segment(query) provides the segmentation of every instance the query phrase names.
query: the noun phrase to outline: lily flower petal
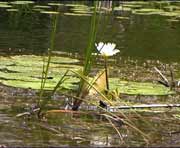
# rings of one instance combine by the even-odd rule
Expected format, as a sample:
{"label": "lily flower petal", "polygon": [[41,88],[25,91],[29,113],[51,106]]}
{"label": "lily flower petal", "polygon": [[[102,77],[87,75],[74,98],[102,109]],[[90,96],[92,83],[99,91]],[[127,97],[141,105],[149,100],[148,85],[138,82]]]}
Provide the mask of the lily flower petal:
{"label": "lily flower petal", "polygon": [[101,42],[99,43],[97,44],[99,45],[95,44],[95,45],[97,49],[100,53],[101,55],[106,56],[112,56],[121,51],[117,50],[119,49],[115,49],[116,45],[115,43],[105,43]]}
{"label": "lily flower petal", "polygon": [[102,42],[98,42],[100,43],[94,45],[97,47],[98,51],[101,51],[104,45],[104,43]]}

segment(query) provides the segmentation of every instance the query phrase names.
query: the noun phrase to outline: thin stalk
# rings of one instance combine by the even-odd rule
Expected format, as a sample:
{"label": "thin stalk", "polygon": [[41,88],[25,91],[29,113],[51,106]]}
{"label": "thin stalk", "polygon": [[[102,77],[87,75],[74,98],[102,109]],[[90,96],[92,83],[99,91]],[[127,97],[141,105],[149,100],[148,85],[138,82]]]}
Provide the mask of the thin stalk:
{"label": "thin stalk", "polygon": [[59,88],[61,84],[65,81],[65,77],[66,77],[68,72],[70,71],[68,69],[61,78],[57,84],[54,88],[52,92],[52,96],[56,91],[58,87]]}
{"label": "thin stalk", "polygon": [[57,28],[57,16],[56,14],[53,18],[53,27],[51,35],[50,48],[48,51],[48,56],[47,65],[45,70],[45,74],[43,80],[42,87],[40,95],[40,99],[42,97],[44,88],[46,83],[47,78],[49,70],[51,58],[52,56],[52,50],[54,50],[54,44],[55,36]]}
{"label": "thin stalk", "polygon": [[107,58],[108,57],[104,56],[104,64],[105,70],[106,80],[106,84],[107,90],[108,92],[110,88],[109,87],[108,73],[107,62]]}

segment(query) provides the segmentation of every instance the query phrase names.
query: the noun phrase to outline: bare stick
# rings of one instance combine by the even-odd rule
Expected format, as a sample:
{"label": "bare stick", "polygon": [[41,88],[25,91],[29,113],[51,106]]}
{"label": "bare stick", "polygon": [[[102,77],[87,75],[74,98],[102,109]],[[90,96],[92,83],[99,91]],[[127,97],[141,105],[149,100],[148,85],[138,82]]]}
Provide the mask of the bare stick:
{"label": "bare stick", "polygon": [[169,83],[168,79],[164,76],[158,68],[154,67],[154,69],[158,72],[161,77],[165,82],[168,86],[170,86]]}

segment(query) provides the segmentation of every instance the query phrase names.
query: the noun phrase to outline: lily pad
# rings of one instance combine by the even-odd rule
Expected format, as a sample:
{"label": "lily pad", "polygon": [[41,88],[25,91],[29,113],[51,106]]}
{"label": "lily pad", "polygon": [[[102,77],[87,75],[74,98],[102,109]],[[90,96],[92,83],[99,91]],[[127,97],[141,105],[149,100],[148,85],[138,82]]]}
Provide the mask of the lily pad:
{"label": "lily pad", "polygon": [[119,6],[120,7],[114,7],[114,11],[132,11],[132,9],[131,8]]}
{"label": "lily pad", "polygon": [[180,20],[176,19],[167,19],[168,22],[179,22]]}
{"label": "lily pad", "polygon": [[61,6],[65,4],[57,3],[50,2],[52,3],[48,3],[48,5],[53,6]]}
{"label": "lily pad", "polygon": [[18,12],[18,9],[6,9],[6,11],[11,12]]}
{"label": "lily pad", "polygon": [[165,12],[159,9],[155,9],[151,8],[152,9],[148,8],[142,8],[144,9],[135,10],[134,12],[142,13],[149,12]]}
{"label": "lily pad", "polygon": [[30,4],[33,4],[35,2],[33,1],[15,1],[10,3],[18,5]]}
{"label": "lily pad", "polygon": [[123,2],[123,4],[128,5],[149,5],[149,3],[148,2],[140,1],[127,1]]}
{"label": "lily pad", "polygon": [[43,9],[39,8],[34,8],[31,10],[36,11],[40,11],[38,12],[43,11],[45,11]]}
{"label": "lily pad", "polygon": [[[22,55],[20,56],[0,57],[0,82],[6,85],[17,87],[25,88],[40,89],[43,63],[43,57],[41,56],[27,55]],[[117,87],[120,93],[132,94],[149,95],[163,95],[172,94],[175,93],[171,91],[167,88],[163,86],[158,84],[137,82],[123,81],[118,78],[110,78],[110,89],[115,90]],[[50,90],[52,90],[56,85],[60,79],[68,69],[74,70],[78,70],[83,68],[75,63],[80,62],[76,59],[69,58],[65,57],[53,56],[51,61],[46,86],[45,84],[45,89]],[[79,82],[79,78],[74,74],[73,73],[69,73],[66,81],[62,84],[62,88],[68,89],[75,89],[78,87],[77,83]]]}
{"label": "lily pad", "polygon": [[[1,62],[0,69],[6,68],[6,69],[12,73],[4,71],[0,71],[0,82],[7,85],[17,87],[28,88],[30,87],[34,89],[40,89],[42,71],[43,61],[41,56],[25,55],[21,55],[23,56],[0,57]],[[57,83],[62,75],[69,69],[73,69],[75,70],[81,68],[80,66],[74,64],[78,62],[78,60],[77,59],[73,59],[65,57],[61,57],[53,56],[52,59],[48,76],[49,76],[49,79],[47,79],[46,89],[52,89]],[[73,76],[68,77],[72,77],[66,81],[67,82],[63,84],[63,87],[68,89],[72,88],[74,82],[78,82],[76,81],[80,80]]]}
{"label": "lily pad", "polygon": [[89,11],[77,10],[79,11],[74,11],[74,13],[86,14],[90,14],[94,13]]}
{"label": "lily pad", "polygon": [[37,5],[33,7],[36,8],[40,8],[47,9],[52,8],[50,6],[42,5]]}
{"label": "lily pad", "polygon": [[59,14],[59,12],[55,11],[40,11],[40,13],[49,14]]}
{"label": "lily pad", "polygon": [[11,8],[13,6],[6,4],[0,4],[0,8]]}
{"label": "lily pad", "polygon": [[76,7],[87,7],[89,6],[78,4],[65,4],[65,6]]}
{"label": "lily pad", "polygon": [[167,6],[162,8],[166,11],[171,11],[169,12],[176,10],[180,10],[180,6],[174,6],[170,5],[172,6]]}
{"label": "lily pad", "polygon": [[8,2],[0,2],[0,4],[8,4]]}
{"label": "lily pad", "polygon": [[115,18],[122,20],[129,20],[131,18],[128,17],[118,16]]}
{"label": "lily pad", "polygon": [[64,15],[75,16],[91,16],[91,14],[79,13],[64,13]]}
{"label": "lily pad", "polygon": [[142,5],[130,4],[126,4],[122,6],[124,7],[128,7],[134,9],[138,9],[142,8]]}
{"label": "lily pad", "polygon": [[135,94],[139,95],[137,94],[144,95],[161,95],[174,94],[174,92],[172,91],[170,91],[170,89],[163,86],[159,84],[155,84],[146,82],[147,83],[143,82],[139,82],[123,81],[119,80],[116,78],[112,79],[110,79],[110,87],[111,89],[115,89],[118,88],[120,92],[120,93],[131,94]]}

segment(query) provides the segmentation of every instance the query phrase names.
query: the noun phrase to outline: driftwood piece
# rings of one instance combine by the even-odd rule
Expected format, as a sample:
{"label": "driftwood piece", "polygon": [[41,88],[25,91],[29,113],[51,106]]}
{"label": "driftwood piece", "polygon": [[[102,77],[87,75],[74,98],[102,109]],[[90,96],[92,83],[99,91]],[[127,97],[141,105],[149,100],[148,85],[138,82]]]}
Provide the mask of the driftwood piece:
{"label": "driftwood piece", "polygon": [[41,109],[39,108],[35,108],[37,109],[33,109],[32,111],[20,113],[15,116],[17,117],[28,116],[34,113],[39,111]]}

